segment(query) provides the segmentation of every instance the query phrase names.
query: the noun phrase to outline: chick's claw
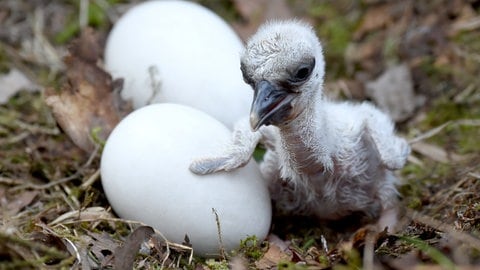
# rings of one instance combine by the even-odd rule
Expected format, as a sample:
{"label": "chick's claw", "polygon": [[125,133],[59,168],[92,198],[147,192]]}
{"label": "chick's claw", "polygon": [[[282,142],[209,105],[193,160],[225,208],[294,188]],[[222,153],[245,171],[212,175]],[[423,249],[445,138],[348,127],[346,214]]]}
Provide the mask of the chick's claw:
{"label": "chick's claw", "polygon": [[235,155],[227,155],[229,156],[217,157],[203,158],[195,160],[191,163],[189,169],[194,173],[199,175],[203,175],[210,174],[222,171],[226,171],[226,172],[234,170],[245,165],[249,161],[247,160],[245,161]]}
{"label": "chick's claw", "polygon": [[217,172],[221,170],[222,164],[224,164],[224,159],[206,158],[205,159],[201,159],[195,160],[191,163],[189,167],[190,171],[196,174],[201,175],[205,175]]}

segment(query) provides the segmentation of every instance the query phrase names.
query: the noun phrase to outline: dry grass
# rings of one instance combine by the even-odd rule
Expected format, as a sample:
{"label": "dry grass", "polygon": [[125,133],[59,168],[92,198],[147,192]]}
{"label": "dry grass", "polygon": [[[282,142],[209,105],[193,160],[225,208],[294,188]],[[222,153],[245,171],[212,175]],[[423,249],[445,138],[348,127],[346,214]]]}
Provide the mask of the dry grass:
{"label": "dry grass", "polygon": [[[273,222],[272,237],[260,246],[255,245],[256,239],[246,239],[237,253],[224,255],[224,259],[210,260],[194,257],[186,239],[185,243],[171,243],[158,232],[151,232],[140,223],[116,218],[103,193],[99,177],[99,161],[101,147],[87,154],[75,146],[59,128],[41,93],[19,92],[0,108],[0,269],[72,268],[131,268],[129,257],[134,268],[157,269],[162,267],[193,269],[225,269],[230,264],[233,269],[261,268],[296,269],[371,269],[376,268],[399,269],[449,269],[474,269],[480,262],[480,81],[480,42],[479,5],[474,1],[405,1],[407,7],[402,11],[395,10],[395,4],[369,4],[357,5],[345,0],[336,2],[289,1],[290,12],[311,21],[326,41],[328,60],[334,63],[328,73],[329,85],[340,98],[346,96],[364,100],[361,75],[374,78],[392,61],[407,61],[412,71],[415,93],[425,97],[427,102],[406,120],[398,124],[399,129],[410,141],[414,150],[408,165],[400,172],[404,183],[400,186],[405,212],[396,234],[376,233],[366,227],[356,231],[339,231],[331,224],[320,224],[309,219],[276,217]],[[64,79],[65,67],[61,61],[67,43],[73,39],[81,25],[89,22],[104,38],[112,21],[125,9],[125,5],[114,1],[91,1],[96,6],[90,15],[72,1],[51,1],[46,6],[36,1],[4,0],[0,4],[0,72],[4,73],[13,68],[19,69],[38,85],[58,87]],[[234,1],[224,5],[208,4],[248,33],[255,23]],[[353,42],[357,47],[356,58],[351,58],[345,49]],[[392,15],[391,19],[378,15],[382,9]],[[392,38],[407,36],[411,39],[403,43]],[[430,27],[424,35],[417,34],[426,27]],[[118,262],[119,254],[125,254],[124,259]]]}

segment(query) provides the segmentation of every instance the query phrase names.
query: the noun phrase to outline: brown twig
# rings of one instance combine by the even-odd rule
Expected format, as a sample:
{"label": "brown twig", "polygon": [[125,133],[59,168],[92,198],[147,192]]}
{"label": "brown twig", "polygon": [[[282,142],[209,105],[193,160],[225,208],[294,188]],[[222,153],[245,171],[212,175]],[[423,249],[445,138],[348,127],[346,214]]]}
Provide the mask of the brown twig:
{"label": "brown twig", "polygon": [[452,121],[448,121],[434,128],[433,128],[426,132],[415,137],[415,138],[408,140],[409,144],[413,144],[417,142],[422,141],[429,138],[434,136],[440,132],[445,128],[450,125],[457,125],[476,126],[480,126],[480,120],[476,119],[459,119],[461,120]]}
{"label": "brown twig", "polygon": [[214,214],[217,227],[218,238],[219,242],[219,247],[220,255],[223,260],[225,260],[227,259],[225,250],[222,237],[221,228],[219,217],[217,212],[214,207],[213,209],[212,207],[212,211]]}
{"label": "brown twig", "polygon": [[406,210],[406,216],[415,221],[424,224],[428,226],[445,232],[449,234],[456,239],[467,244],[473,248],[480,250],[480,239],[477,238],[468,233],[456,230],[453,226],[444,223],[431,217],[412,210]]}

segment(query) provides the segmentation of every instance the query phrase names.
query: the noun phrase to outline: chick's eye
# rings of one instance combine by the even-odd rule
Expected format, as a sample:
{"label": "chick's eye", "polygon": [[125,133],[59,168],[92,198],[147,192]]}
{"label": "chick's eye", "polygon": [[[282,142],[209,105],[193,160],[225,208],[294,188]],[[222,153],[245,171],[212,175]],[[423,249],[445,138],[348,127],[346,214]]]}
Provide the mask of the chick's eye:
{"label": "chick's eye", "polygon": [[294,72],[290,73],[291,74],[292,74],[290,79],[289,82],[295,84],[303,83],[305,81],[309,78],[315,66],[315,59],[312,59],[312,60],[299,66]]}
{"label": "chick's eye", "polygon": [[307,78],[308,77],[310,73],[310,69],[308,67],[305,67],[301,68],[297,71],[295,75],[295,79],[299,80],[303,80]]}

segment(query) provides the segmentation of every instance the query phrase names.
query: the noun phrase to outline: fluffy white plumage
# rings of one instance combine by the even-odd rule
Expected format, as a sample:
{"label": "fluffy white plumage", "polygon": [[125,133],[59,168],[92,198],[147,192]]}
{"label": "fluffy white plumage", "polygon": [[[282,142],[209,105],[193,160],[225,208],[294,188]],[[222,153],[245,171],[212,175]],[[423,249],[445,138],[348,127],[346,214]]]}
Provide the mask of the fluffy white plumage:
{"label": "fluffy white plumage", "polygon": [[251,85],[255,92],[250,119],[245,118],[238,122],[233,133],[232,143],[221,155],[195,160],[189,169],[198,174],[206,174],[222,170],[229,171],[244,165],[250,159],[257,144],[262,142],[267,150],[261,166],[262,174],[269,183],[270,189],[277,208],[287,213],[316,216],[321,219],[334,220],[359,212],[369,221],[378,220],[379,227],[392,226],[396,221],[397,192],[395,186],[396,178],[392,171],[403,167],[410,152],[408,142],[394,134],[394,126],[389,117],[368,103],[333,102],[327,99],[322,93],[325,65],[321,45],[311,27],[298,21],[268,22],[249,40],[241,59],[242,71],[246,82]]}

